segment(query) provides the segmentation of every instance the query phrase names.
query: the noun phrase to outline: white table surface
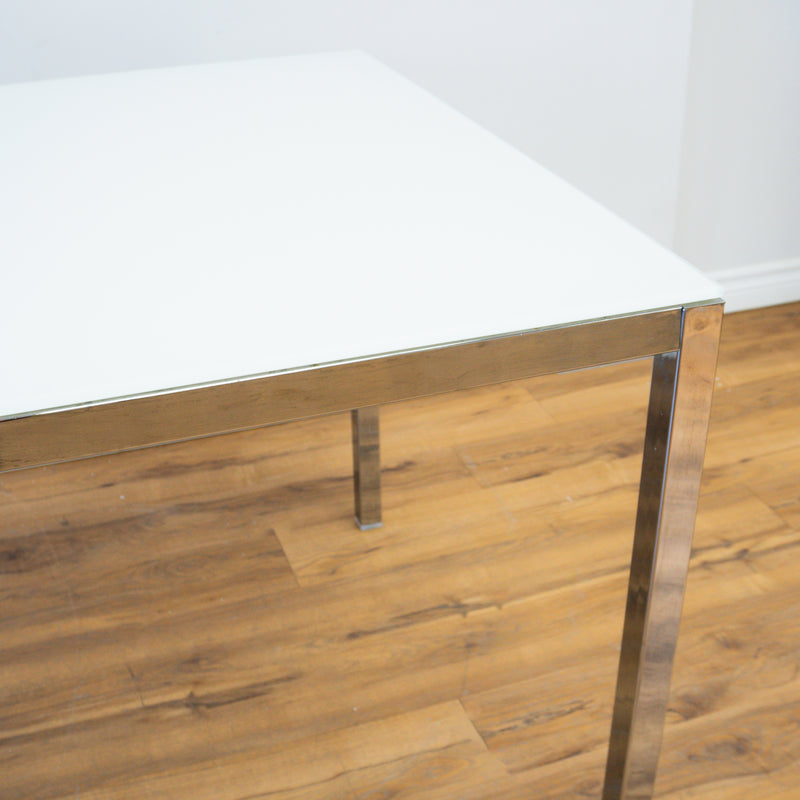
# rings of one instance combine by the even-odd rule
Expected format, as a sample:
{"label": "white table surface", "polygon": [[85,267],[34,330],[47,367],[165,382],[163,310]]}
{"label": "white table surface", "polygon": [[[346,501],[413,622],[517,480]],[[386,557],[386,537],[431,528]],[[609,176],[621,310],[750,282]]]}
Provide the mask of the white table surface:
{"label": "white table surface", "polygon": [[364,54],[342,53],[134,72],[0,87],[0,261],[4,294],[0,319],[0,417],[289,369],[715,299],[721,289],[695,269],[482,128]]}

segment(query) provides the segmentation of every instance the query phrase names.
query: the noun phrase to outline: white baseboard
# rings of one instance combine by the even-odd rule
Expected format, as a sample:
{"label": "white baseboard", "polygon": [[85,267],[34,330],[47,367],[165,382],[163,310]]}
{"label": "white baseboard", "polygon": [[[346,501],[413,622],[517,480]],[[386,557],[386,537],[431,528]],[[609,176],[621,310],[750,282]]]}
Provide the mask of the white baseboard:
{"label": "white baseboard", "polygon": [[730,312],[785,303],[800,301],[800,258],[753,264],[729,269],[707,270],[707,275],[722,285],[726,302],[725,312]]}

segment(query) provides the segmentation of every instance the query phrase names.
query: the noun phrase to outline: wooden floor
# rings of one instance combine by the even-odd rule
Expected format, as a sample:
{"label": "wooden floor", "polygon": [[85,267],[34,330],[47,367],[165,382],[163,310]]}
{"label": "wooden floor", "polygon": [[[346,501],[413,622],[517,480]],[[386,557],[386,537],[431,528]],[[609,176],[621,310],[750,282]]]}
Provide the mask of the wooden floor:
{"label": "wooden floor", "polygon": [[[649,377],[648,361],[404,403],[382,409],[385,526],[362,533],[352,523],[349,415],[0,476],[0,796],[1,800],[185,798],[191,800],[448,798],[454,800],[599,798],[620,634]],[[694,550],[656,795],[673,800],[797,798],[800,781],[800,304],[727,316]]]}

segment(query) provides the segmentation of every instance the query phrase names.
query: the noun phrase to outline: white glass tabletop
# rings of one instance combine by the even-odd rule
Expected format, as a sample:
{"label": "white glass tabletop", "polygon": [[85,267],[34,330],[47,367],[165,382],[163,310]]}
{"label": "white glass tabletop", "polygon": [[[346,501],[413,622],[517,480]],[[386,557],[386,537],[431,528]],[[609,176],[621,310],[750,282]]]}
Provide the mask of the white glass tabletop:
{"label": "white glass tabletop", "polygon": [[694,268],[486,131],[365,54],[345,53],[143,71],[0,87],[0,254],[4,300],[0,323],[0,417],[259,374],[711,300],[720,296],[720,288]]}

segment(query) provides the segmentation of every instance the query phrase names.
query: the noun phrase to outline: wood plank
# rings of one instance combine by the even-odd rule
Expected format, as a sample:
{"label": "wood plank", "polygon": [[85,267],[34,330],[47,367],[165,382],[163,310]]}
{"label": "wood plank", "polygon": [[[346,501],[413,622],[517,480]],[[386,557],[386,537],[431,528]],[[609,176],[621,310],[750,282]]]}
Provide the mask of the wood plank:
{"label": "wood plank", "polygon": [[[166,769],[148,776],[146,787],[151,796],[162,798],[180,798],[189,795],[196,798],[268,797],[286,800],[293,798],[326,798],[350,795],[363,787],[394,784],[408,792],[413,784],[413,775],[439,771],[439,782],[446,785],[452,781],[455,773],[471,772],[476,763],[495,777],[501,777],[502,770],[492,766],[492,759],[487,757],[483,743],[458,702],[454,701],[412,712],[335,730],[316,737],[293,742],[284,747],[279,745],[262,753],[238,753],[208,760],[187,773]],[[85,798],[105,798],[111,790],[115,797],[133,800],[142,796],[142,784],[135,778],[90,790]]]}

